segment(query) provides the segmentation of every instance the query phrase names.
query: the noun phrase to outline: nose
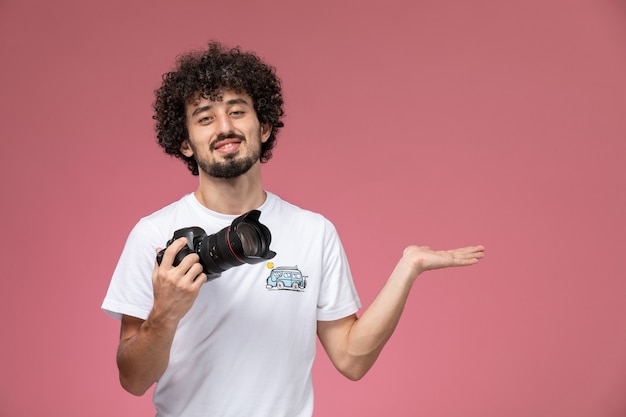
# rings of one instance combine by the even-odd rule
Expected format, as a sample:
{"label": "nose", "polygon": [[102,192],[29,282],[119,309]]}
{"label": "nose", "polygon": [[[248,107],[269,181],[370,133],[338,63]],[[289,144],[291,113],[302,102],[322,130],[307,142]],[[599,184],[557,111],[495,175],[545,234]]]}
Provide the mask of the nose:
{"label": "nose", "polygon": [[217,122],[218,134],[221,133],[228,133],[233,131],[234,127],[232,121],[228,115],[229,114],[224,114],[219,116],[218,117]]}

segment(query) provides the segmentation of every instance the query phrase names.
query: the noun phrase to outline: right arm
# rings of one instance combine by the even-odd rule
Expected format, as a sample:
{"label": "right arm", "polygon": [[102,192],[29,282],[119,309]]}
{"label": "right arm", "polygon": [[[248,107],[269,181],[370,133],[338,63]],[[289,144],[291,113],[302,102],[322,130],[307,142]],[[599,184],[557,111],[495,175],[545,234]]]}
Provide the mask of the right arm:
{"label": "right arm", "polygon": [[165,373],[169,360],[170,351],[178,323],[192,306],[202,286],[206,281],[206,276],[202,271],[197,254],[187,255],[177,267],[172,265],[175,256],[186,244],[185,238],[180,238],[171,244],[166,250],[160,265],[155,265],[152,277],[154,293],[154,302],[151,312],[146,320],[126,315],[122,316],[120,340],[117,353],[117,362],[121,386],[133,395],[142,395]]}

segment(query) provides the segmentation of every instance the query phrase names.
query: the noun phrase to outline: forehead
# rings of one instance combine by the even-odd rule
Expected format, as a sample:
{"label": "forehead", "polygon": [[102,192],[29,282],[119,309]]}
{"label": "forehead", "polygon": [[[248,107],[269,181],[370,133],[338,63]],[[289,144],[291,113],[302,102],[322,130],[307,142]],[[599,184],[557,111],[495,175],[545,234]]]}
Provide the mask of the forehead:
{"label": "forehead", "polygon": [[218,90],[208,95],[198,93],[190,100],[188,102],[186,106],[188,110],[204,106],[211,106],[221,104],[247,104],[251,106],[253,102],[252,98],[245,92],[239,92],[228,89],[223,90]]}

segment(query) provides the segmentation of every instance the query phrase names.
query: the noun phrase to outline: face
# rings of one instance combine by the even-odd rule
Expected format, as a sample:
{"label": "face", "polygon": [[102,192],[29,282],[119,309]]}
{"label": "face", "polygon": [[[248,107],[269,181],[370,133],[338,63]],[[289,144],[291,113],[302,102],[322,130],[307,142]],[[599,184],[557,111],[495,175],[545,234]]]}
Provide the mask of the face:
{"label": "face", "polygon": [[261,154],[261,146],[269,137],[271,130],[268,126],[261,125],[254,109],[252,99],[246,94],[226,90],[214,100],[202,98],[192,103],[187,106],[187,127],[189,134],[189,139],[185,141],[181,147],[181,151],[185,156],[192,157],[196,160],[200,171],[212,177],[228,179],[237,177],[246,173],[259,161]]}

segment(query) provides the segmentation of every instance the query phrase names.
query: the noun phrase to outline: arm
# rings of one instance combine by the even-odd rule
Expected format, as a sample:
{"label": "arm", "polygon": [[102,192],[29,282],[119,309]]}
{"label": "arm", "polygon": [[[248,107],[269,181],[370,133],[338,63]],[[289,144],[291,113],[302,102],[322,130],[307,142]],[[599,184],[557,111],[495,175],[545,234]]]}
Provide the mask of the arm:
{"label": "arm", "polygon": [[122,317],[120,340],[117,355],[117,362],[121,384],[125,390],[135,395],[142,395],[161,377],[168,365],[171,346],[179,322],[192,306],[206,278],[199,263],[198,254],[187,255],[177,267],[172,266],[175,254],[186,244],[185,238],[180,238],[171,244],[165,252],[160,266],[156,264],[152,276],[154,292],[154,302],[151,312],[146,320],[128,316]]}
{"label": "arm", "polygon": [[318,321],[318,336],[328,355],[335,366],[343,375],[352,380],[357,380],[363,377],[373,365],[384,346],[391,336],[399,321],[411,288],[417,277],[424,271],[450,267],[473,265],[484,256],[484,249],[481,245],[446,251],[434,251],[427,247],[411,246],[404,250],[403,255],[380,292],[369,307],[365,310],[360,318],[354,315],[335,321]]}

